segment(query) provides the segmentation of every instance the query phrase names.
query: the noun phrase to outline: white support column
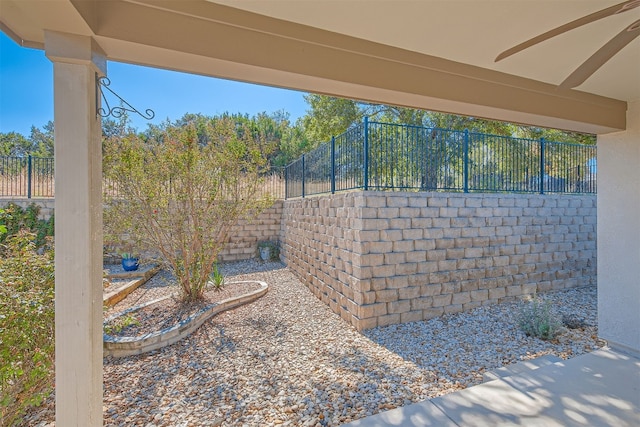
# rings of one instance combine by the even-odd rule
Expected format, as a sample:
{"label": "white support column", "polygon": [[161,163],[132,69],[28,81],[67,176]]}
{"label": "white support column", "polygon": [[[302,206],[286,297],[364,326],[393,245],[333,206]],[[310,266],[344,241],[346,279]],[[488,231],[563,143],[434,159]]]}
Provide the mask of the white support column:
{"label": "white support column", "polygon": [[106,62],[94,40],[89,37],[56,32],[45,32],[45,53],[54,65],[55,171],[56,200],[55,205],[55,328],[56,425],[86,427],[102,426],[103,367],[102,334],[102,182],[101,120],[96,113],[96,73],[105,74]]}
{"label": "white support column", "polygon": [[597,162],[598,184],[598,233],[598,328],[600,337],[608,341],[611,346],[640,355],[640,100],[628,103],[627,131],[598,136],[598,157]]}

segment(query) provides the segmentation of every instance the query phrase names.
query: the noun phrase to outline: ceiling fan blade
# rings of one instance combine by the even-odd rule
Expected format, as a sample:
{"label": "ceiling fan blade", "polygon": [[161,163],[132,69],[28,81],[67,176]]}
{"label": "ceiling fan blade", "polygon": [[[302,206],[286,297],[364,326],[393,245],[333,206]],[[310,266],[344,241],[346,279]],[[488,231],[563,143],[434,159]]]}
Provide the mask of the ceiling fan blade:
{"label": "ceiling fan blade", "polygon": [[497,62],[512,55],[563,33],[587,24],[616,14],[625,12],[634,8],[640,6],[640,0],[629,0],[601,10],[585,16],[553,29],[526,41],[515,46],[499,54],[493,62]]}
{"label": "ceiling fan blade", "polygon": [[558,86],[562,88],[573,88],[580,85],[585,81],[603,65],[623,48],[640,35],[640,20],[637,20],[613,38],[603,46],[581,65]]}

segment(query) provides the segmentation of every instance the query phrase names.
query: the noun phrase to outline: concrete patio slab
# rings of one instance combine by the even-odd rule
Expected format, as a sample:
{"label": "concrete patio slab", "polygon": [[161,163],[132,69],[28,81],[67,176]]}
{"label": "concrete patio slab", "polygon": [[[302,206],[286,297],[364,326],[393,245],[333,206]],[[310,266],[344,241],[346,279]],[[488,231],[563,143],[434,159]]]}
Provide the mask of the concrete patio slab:
{"label": "concrete patio slab", "polygon": [[636,427],[640,425],[640,359],[609,349],[603,349],[581,356],[502,379],[495,380],[454,393],[393,410],[347,424],[346,426],[382,427],[387,426],[416,426],[447,425],[476,427],[489,426],[553,426]]}
{"label": "concrete patio slab", "polygon": [[532,395],[520,392],[502,380],[495,380],[479,386],[472,387],[453,394],[443,396],[430,400],[433,404],[442,410],[458,426],[491,427],[495,426],[518,425],[559,427],[564,425],[545,414],[546,409],[553,405],[553,401],[549,396],[539,395]]}
{"label": "concrete patio slab", "polygon": [[488,371],[483,374],[483,382],[487,382],[498,379],[501,379],[515,375],[528,371],[533,370],[559,362],[562,363],[562,359],[553,355],[545,355],[538,358],[524,361],[505,366],[492,371]]}
{"label": "concrete patio slab", "polygon": [[425,401],[387,411],[373,416],[358,420],[343,425],[342,427],[375,427],[398,426],[423,427],[456,427],[457,425],[443,412],[430,401]]}
{"label": "concrete patio slab", "polygon": [[543,413],[563,423],[563,425],[589,426],[640,426],[640,360],[622,353],[606,350],[599,350],[567,361],[562,364],[554,365],[503,379],[505,382],[522,393],[541,399],[546,397],[552,400],[552,405],[544,409]]}

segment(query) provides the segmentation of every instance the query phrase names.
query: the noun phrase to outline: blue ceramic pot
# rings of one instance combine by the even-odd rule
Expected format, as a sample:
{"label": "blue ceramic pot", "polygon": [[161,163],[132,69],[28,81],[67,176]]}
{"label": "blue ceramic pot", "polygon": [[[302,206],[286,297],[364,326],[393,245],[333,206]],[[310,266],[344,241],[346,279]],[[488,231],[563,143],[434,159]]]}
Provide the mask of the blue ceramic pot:
{"label": "blue ceramic pot", "polygon": [[123,258],[122,261],[122,268],[126,271],[134,271],[138,269],[139,265],[139,259],[137,258]]}

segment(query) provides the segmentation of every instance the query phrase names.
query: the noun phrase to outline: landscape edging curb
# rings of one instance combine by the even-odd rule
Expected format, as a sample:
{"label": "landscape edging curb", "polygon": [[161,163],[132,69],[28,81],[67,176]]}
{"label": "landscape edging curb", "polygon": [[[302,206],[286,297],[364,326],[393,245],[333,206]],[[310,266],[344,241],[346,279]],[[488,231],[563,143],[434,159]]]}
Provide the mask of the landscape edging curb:
{"label": "landscape edging curb", "polygon": [[[251,280],[228,283],[258,283],[261,287],[255,291],[233,298],[229,298],[205,307],[177,324],[165,329],[136,337],[116,337],[103,333],[103,351],[105,356],[122,357],[141,354],[162,348],[172,344],[188,336],[210,318],[219,313],[255,301],[268,291],[268,285],[264,281]],[[106,319],[105,322],[124,315],[133,312],[171,297],[170,295],[149,302],[126,310]]]}

